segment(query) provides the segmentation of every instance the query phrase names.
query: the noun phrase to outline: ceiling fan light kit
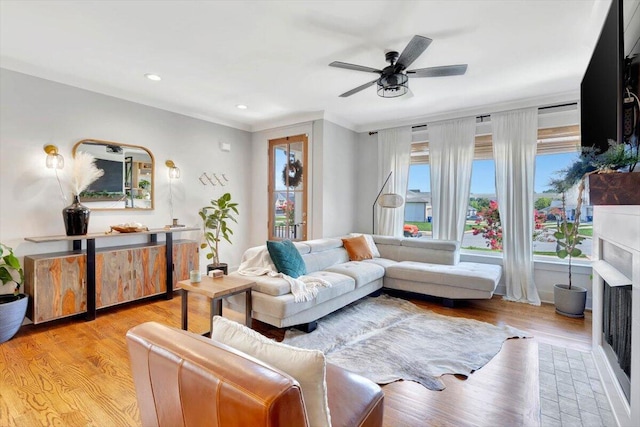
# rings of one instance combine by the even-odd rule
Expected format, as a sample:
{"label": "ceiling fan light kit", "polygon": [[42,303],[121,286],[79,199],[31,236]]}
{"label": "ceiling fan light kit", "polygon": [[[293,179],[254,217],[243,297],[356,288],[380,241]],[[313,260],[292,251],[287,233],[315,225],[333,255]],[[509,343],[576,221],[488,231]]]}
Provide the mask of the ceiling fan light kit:
{"label": "ceiling fan light kit", "polygon": [[377,94],[381,97],[388,98],[392,98],[402,96],[408,92],[408,77],[404,74],[401,73],[397,74],[393,74],[389,76],[383,76],[377,81],[378,87]]}
{"label": "ceiling fan light kit", "polygon": [[410,70],[406,70],[426,49],[433,40],[423,36],[415,35],[400,55],[395,51],[386,51],[385,60],[391,64],[381,70],[369,67],[337,61],[331,62],[329,66],[346,69],[380,74],[379,78],[364,84],[340,95],[340,97],[348,97],[377,83],[377,93],[380,97],[391,98],[402,96],[409,92],[408,83],[408,78],[439,77],[461,75],[466,73],[467,64],[433,67]]}

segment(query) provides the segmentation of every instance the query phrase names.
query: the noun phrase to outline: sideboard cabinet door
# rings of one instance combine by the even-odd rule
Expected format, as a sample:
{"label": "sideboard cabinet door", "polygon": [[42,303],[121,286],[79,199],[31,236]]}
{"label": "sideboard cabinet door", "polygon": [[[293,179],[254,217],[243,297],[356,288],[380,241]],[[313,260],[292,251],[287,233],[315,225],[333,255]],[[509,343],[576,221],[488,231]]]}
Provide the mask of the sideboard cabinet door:
{"label": "sideboard cabinet door", "polygon": [[131,249],[120,249],[101,252],[96,253],[96,308],[106,307],[134,300],[134,293],[132,275],[133,255]]}
{"label": "sideboard cabinet door", "polygon": [[134,250],[133,257],[135,290],[136,294],[140,294],[144,297],[160,294],[166,292],[167,287],[166,282],[166,250],[165,246],[148,246],[150,247],[139,248]]}
{"label": "sideboard cabinet door", "polygon": [[178,282],[182,280],[186,280],[190,278],[190,270],[199,270],[199,245],[197,242],[185,240],[177,240],[173,246],[173,261],[174,265],[173,272],[173,290],[180,289]]}
{"label": "sideboard cabinet door", "polygon": [[27,315],[35,324],[86,312],[86,254],[53,254],[25,256],[24,260],[25,274],[25,292],[31,296]]}

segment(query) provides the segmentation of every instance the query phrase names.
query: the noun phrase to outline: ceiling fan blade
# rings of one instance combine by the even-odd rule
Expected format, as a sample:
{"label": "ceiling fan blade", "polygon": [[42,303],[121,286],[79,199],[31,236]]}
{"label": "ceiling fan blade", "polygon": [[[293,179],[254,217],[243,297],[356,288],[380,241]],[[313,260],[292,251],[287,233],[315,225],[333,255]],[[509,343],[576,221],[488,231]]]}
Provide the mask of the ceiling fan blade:
{"label": "ceiling fan blade", "polygon": [[411,70],[409,70],[405,73],[410,77],[435,77],[450,76],[461,75],[465,74],[467,68],[467,64],[461,64],[455,65],[433,67]]}
{"label": "ceiling fan blade", "polygon": [[329,66],[340,68],[348,69],[358,71],[370,72],[379,74],[382,73],[382,70],[376,69],[369,67],[354,64],[346,63],[338,61],[335,61],[331,63],[330,62]]}
{"label": "ceiling fan blade", "polygon": [[376,83],[379,79],[376,79],[353,89],[338,96],[343,97],[348,97],[369,87]]}
{"label": "ceiling fan blade", "polygon": [[408,68],[426,49],[430,44],[432,40],[426,37],[415,35],[408,44],[405,48],[396,62],[395,67],[395,71],[396,73],[404,70]]}

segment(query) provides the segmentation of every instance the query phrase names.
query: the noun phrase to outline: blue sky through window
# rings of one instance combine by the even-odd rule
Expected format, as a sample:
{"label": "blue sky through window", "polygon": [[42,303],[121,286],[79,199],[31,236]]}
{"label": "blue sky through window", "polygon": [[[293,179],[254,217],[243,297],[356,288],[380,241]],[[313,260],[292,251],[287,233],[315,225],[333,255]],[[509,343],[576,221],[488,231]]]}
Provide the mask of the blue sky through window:
{"label": "blue sky through window", "polygon": [[[548,189],[549,180],[555,177],[555,172],[562,170],[574,162],[579,157],[579,152],[570,152],[572,153],[550,154],[538,155],[536,159],[536,166],[534,184],[534,192],[541,193]],[[476,194],[491,194],[495,193],[495,169],[493,160],[475,160],[473,165],[471,187],[471,193]],[[409,180],[408,189],[426,192],[430,191],[430,170],[429,165],[423,164],[418,165],[412,165]]]}

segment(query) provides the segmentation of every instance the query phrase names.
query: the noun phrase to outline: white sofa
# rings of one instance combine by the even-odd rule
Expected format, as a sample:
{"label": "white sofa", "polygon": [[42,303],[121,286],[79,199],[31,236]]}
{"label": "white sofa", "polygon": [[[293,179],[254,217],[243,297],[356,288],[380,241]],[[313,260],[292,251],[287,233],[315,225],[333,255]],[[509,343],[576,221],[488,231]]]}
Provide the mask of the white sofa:
{"label": "white sofa", "polygon": [[[307,275],[320,277],[331,283],[331,287],[319,289],[317,297],[310,301],[295,302],[287,281],[281,278],[262,276],[254,277],[256,284],[252,293],[252,317],[277,327],[287,327],[297,325],[307,325],[307,330],[312,330],[316,320],[383,287],[445,298],[446,300],[491,298],[503,272],[500,266],[459,261],[459,242],[414,238],[400,238],[381,236],[372,236],[380,256],[365,261],[350,261],[347,251],[343,246],[341,238],[328,238],[294,243],[306,265]],[[244,297],[227,297],[227,305],[238,311],[244,311]],[[244,257],[264,248],[257,247],[247,250]]]}

